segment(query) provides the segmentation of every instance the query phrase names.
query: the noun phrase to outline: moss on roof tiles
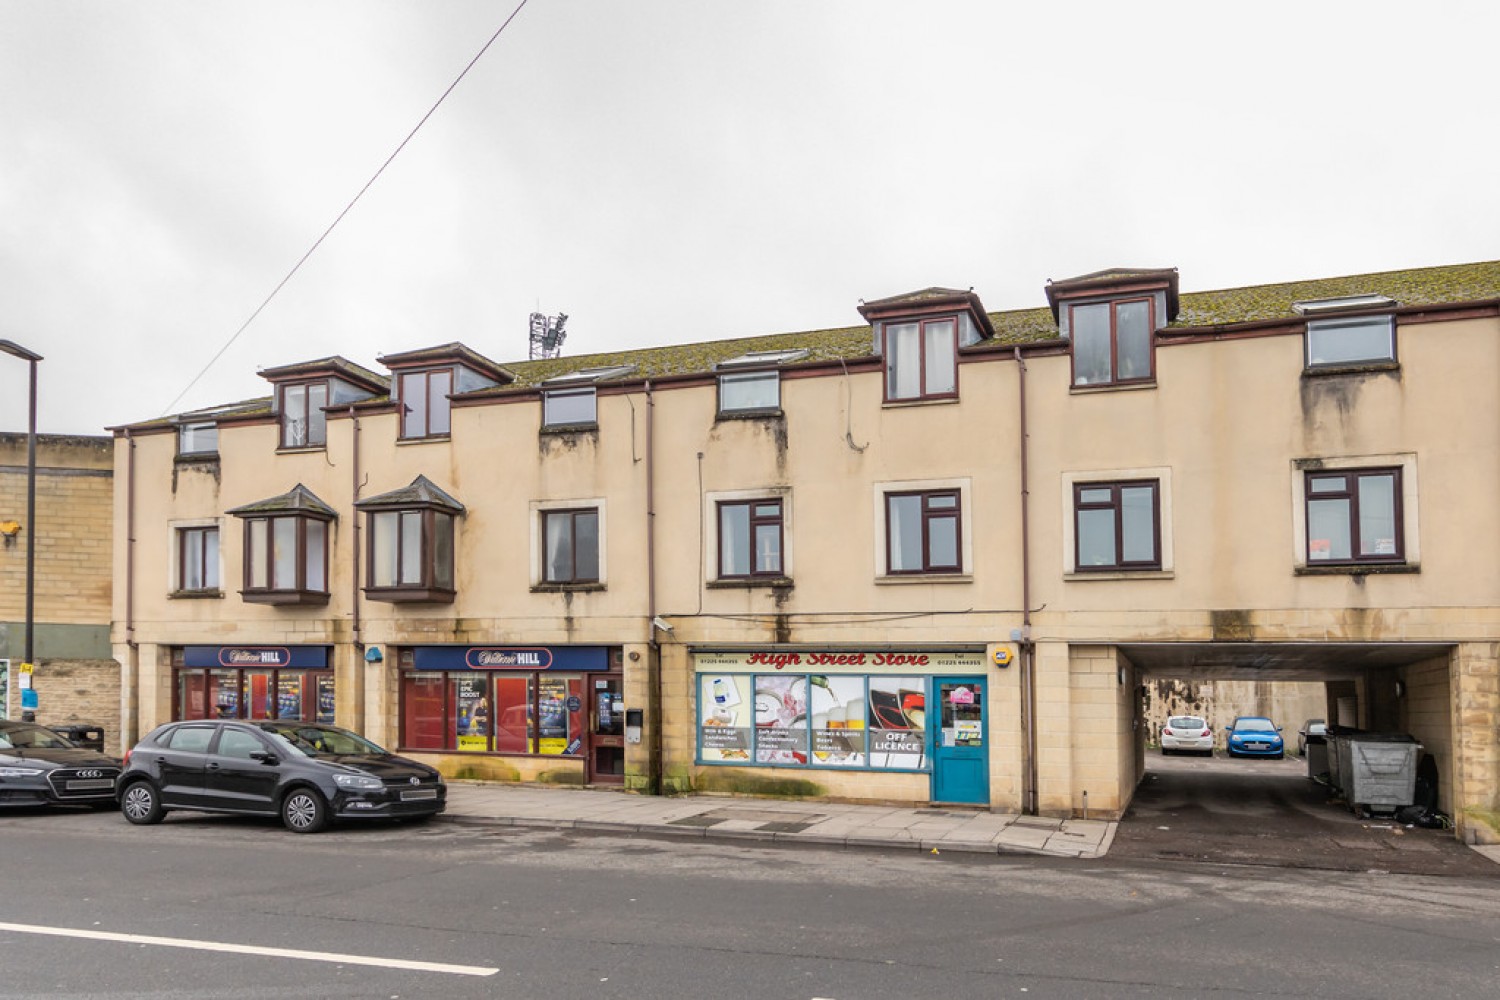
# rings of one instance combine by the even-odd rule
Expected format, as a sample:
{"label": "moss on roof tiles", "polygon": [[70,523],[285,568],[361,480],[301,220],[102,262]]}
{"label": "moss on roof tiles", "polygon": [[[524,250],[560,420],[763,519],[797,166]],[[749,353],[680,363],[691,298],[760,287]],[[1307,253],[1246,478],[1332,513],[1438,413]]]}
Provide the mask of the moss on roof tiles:
{"label": "moss on roof tiles", "polygon": [[1403,307],[1486,300],[1500,298],[1500,260],[1466,264],[1386,272],[1181,294],[1179,314],[1170,328],[1213,326],[1282,319],[1299,320],[1292,305],[1297,302],[1371,294],[1388,296]]}

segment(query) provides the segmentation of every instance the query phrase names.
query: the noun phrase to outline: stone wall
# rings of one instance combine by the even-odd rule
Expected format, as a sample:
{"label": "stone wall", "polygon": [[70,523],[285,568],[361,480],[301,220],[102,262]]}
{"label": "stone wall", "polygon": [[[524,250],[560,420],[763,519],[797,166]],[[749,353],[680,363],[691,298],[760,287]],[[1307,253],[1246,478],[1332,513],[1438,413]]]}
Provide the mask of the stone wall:
{"label": "stone wall", "polygon": [[50,726],[81,724],[99,725],[105,729],[105,752],[116,754],[121,753],[119,728],[120,708],[120,667],[113,659],[43,661],[35,669],[33,683],[38,695],[37,722]]}
{"label": "stone wall", "polygon": [[1294,753],[1297,730],[1310,718],[1328,718],[1328,696],[1324,682],[1184,681],[1156,678],[1146,680],[1146,703],[1145,714],[1148,744],[1156,744],[1166,719],[1175,715],[1196,715],[1206,719],[1215,732],[1216,747],[1224,746],[1224,729],[1238,716],[1265,716],[1281,727],[1289,751]]}

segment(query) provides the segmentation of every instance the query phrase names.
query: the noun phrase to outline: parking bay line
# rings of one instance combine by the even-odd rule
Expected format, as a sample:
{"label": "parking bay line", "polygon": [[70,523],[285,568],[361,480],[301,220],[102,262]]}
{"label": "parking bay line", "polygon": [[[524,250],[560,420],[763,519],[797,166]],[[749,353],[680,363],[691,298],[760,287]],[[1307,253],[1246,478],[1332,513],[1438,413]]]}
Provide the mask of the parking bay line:
{"label": "parking bay line", "polygon": [[495,975],[500,969],[493,968],[336,953],[277,948],[178,938],[152,936],[0,922],[0,931],[96,940],[197,950],[328,962],[344,964],[483,977]]}

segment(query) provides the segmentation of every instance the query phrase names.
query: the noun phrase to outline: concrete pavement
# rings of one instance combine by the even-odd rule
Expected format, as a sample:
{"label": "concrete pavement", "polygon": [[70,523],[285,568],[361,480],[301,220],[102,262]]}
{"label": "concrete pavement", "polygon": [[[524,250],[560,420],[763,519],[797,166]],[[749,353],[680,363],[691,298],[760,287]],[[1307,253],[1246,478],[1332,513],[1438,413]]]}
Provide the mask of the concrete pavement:
{"label": "concrete pavement", "polygon": [[1001,854],[1013,853],[1094,859],[1107,854],[1117,824],[1103,820],[1051,819],[949,807],[918,808],[707,796],[650,797],[620,791],[553,786],[449,781],[446,819],[454,822],[568,829],[583,831],[661,835],[767,843]]}

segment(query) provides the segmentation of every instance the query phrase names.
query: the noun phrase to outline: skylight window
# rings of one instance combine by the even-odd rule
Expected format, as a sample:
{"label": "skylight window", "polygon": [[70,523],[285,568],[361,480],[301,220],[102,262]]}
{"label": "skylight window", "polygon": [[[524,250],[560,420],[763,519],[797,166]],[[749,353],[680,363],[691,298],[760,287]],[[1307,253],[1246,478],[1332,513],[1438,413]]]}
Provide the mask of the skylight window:
{"label": "skylight window", "polygon": [[1329,313],[1371,309],[1392,308],[1399,303],[1386,296],[1375,294],[1360,295],[1294,302],[1293,309],[1300,315],[1319,315]]}
{"label": "skylight window", "polygon": [[582,369],[578,371],[544,380],[541,384],[548,387],[595,382],[628,374],[636,370],[636,365],[619,365]]}
{"label": "skylight window", "polygon": [[806,349],[790,349],[786,350],[759,351],[751,352],[719,362],[716,367],[720,369],[777,365],[805,358],[810,352]]}

